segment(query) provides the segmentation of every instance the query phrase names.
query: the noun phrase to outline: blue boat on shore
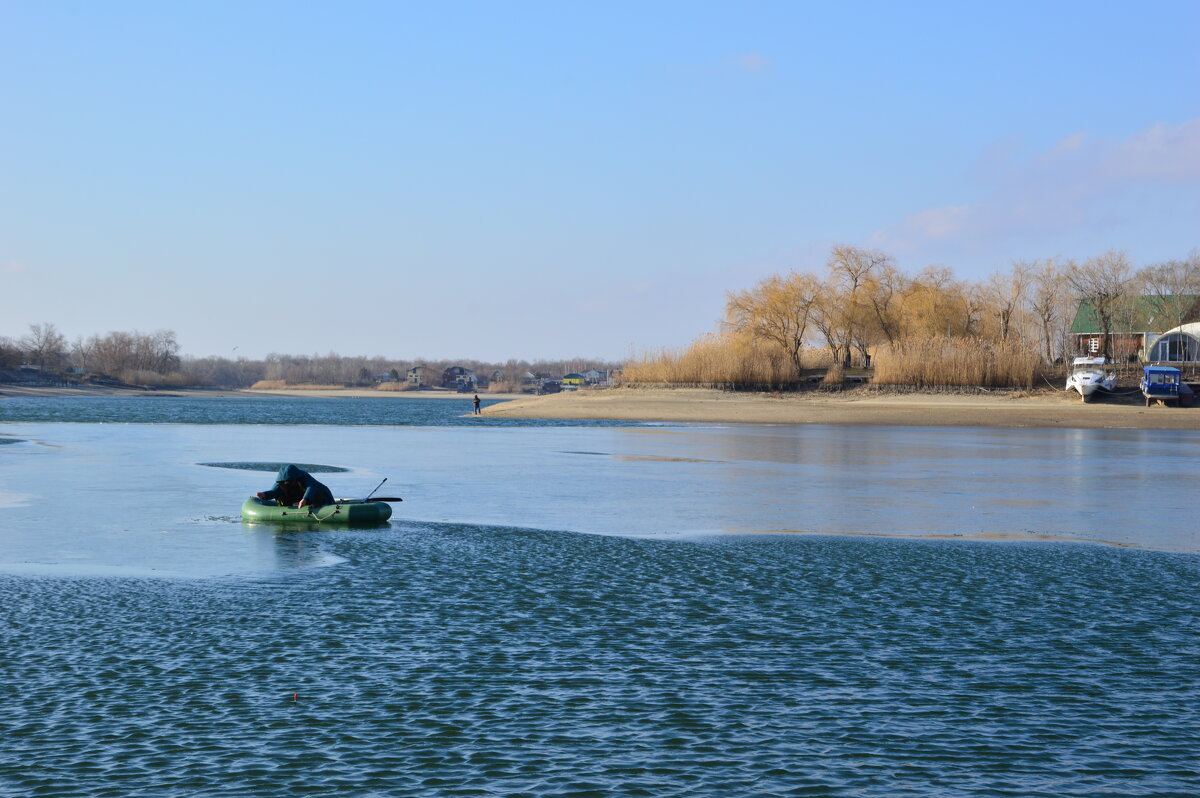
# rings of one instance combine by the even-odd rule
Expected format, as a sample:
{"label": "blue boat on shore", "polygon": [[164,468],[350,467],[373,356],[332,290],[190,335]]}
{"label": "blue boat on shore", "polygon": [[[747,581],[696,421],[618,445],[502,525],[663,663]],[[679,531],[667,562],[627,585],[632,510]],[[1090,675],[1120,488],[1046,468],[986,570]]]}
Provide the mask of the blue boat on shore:
{"label": "blue boat on shore", "polygon": [[1192,397],[1191,389],[1182,382],[1182,372],[1177,368],[1165,366],[1148,365],[1143,368],[1143,376],[1140,382],[1140,388],[1148,408],[1155,401],[1160,401],[1168,405],[1173,403],[1177,407],[1186,404],[1190,405]]}

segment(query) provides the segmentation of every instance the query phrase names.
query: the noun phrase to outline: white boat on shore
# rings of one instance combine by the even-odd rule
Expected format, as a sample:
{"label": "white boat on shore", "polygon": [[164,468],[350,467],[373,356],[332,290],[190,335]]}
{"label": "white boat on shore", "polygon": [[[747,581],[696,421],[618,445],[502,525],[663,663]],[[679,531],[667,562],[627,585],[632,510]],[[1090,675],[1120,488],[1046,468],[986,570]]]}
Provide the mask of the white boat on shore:
{"label": "white boat on shore", "polygon": [[1078,357],[1073,360],[1072,369],[1067,379],[1065,389],[1078,391],[1083,402],[1087,402],[1090,396],[1098,390],[1106,392],[1113,390],[1116,382],[1116,374],[1106,370],[1107,362],[1106,357]]}

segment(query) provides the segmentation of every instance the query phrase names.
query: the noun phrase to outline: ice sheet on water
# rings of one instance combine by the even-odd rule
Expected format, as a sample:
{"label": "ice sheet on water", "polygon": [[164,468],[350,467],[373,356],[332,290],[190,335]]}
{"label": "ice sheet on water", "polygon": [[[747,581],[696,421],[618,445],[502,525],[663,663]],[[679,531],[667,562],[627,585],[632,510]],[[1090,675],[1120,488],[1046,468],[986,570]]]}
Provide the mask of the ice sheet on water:
{"label": "ice sheet on water", "polygon": [[[234,462],[203,462],[197,464],[203,466],[236,470],[257,471],[276,473],[284,466],[290,464],[282,462],[246,462],[236,461]],[[346,473],[352,469],[332,465],[305,463],[290,463],[310,473]]]}

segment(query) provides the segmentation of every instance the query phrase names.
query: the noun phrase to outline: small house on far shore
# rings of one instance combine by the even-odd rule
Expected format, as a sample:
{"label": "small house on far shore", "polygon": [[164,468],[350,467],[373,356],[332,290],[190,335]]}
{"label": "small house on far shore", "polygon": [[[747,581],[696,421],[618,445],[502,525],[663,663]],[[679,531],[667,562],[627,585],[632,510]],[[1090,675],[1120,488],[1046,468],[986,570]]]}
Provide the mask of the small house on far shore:
{"label": "small house on far shore", "polygon": [[560,383],[565,387],[567,386],[582,387],[585,383],[585,378],[583,374],[575,373],[571,373],[563,376]]}
{"label": "small house on far shore", "polygon": [[423,365],[417,365],[407,370],[407,382],[415,387],[420,387],[424,382],[424,373],[427,367]]}
{"label": "small house on far shore", "polygon": [[[1155,349],[1159,340],[1169,331],[1174,332],[1178,326],[1180,314],[1188,321],[1200,321],[1200,296],[1185,295],[1173,296],[1143,296],[1135,297],[1127,308],[1113,319],[1107,338],[1094,304],[1086,300],[1080,302],[1069,332],[1074,341],[1076,354],[1093,356],[1108,355],[1118,362],[1133,362],[1139,360],[1157,360]],[[1177,347],[1183,340],[1175,337]]]}
{"label": "small house on far shore", "polygon": [[472,370],[461,366],[451,366],[443,371],[441,383],[442,387],[463,390],[467,390],[474,389],[477,383],[477,378]]}

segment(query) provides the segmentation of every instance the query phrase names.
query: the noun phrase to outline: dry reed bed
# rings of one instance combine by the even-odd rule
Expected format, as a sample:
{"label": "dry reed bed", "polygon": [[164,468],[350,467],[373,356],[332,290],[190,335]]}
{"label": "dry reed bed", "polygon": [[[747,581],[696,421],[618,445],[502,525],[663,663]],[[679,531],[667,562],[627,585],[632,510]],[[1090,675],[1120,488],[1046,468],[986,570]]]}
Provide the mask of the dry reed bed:
{"label": "dry reed bed", "polygon": [[[628,386],[666,385],[680,387],[721,388],[779,388],[795,384],[796,376],[788,359],[780,349],[753,340],[750,336],[729,335],[703,337],[680,352],[664,350],[647,354],[626,364],[621,377],[622,384]],[[805,357],[815,367],[828,366],[828,353],[811,351]]]}
{"label": "dry reed bed", "polygon": [[901,385],[923,388],[959,386],[975,386],[993,388],[1031,388],[1040,384],[1043,377],[1052,375],[1037,352],[1027,346],[1010,342],[996,342],[975,338],[941,338],[907,340],[881,349],[876,356],[873,383],[881,385]]}
{"label": "dry reed bed", "polygon": [[[974,338],[939,337],[906,341],[880,348],[875,357],[873,384],[923,389],[968,387],[1032,389],[1041,385],[1044,378],[1062,377],[1058,370],[1045,365],[1037,351],[1027,345]],[[800,380],[782,351],[745,336],[705,336],[682,351],[649,353],[625,366],[621,384],[633,387],[691,387],[754,390],[771,390],[796,386]],[[824,385],[840,385],[846,377],[841,367],[833,363],[827,350],[806,350],[803,360],[807,367],[826,370],[822,380]]]}
{"label": "dry reed bed", "polygon": [[350,386],[343,384],[288,383],[286,380],[260,380],[251,385],[251,390],[311,390],[315,391],[338,390],[343,390]]}

